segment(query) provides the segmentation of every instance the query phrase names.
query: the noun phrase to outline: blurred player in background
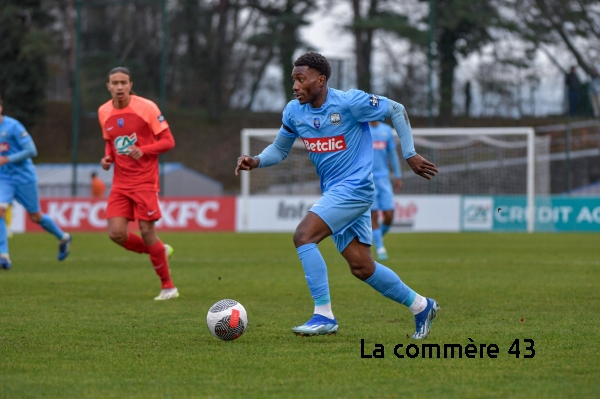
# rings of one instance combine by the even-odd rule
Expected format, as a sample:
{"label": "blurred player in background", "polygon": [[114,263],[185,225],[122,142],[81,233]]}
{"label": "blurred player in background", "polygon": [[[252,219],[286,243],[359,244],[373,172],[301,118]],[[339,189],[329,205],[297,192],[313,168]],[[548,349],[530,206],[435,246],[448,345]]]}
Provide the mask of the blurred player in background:
{"label": "blurred player in background", "polygon": [[[388,255],[383,240],[383,236],[387,233],[393,221],[394,211],[395,206],[394,199],[394,191],[399,192],[402,186],[401,171],[392,127],[384,123],[377,121],[370,121],[369,125],[372,137],[374,153],[373,160],[373,176],[375,188],[375,195],[371,211],[373,234],[373,241],[375,245],[376,253],[378,260],[388,260]],[[388,164],[391,164],[394,173],[393,188],[389,176],[390,172]],[[379,223],[379,211],[383,214],[382,224]]]}
{"label": "blurred player in background", "polygon": [[92,197],[92,198],[99,199],[104,198],[104,197],[106,190],[106,186],[104,182],[98,177],[96,172],[92,172],[91,177],[91,182],[90,189]]}
{"label": "blurred player in background", "polygon": [[6,226],[7,232],[7,236],[8,238],[12,238],[13,234],[11,226],[12,224],[12,205],[9,205],[5,211],[5,217],[4,215]]}
{"label": "blurred player in background", "polygon": [[292,76],[294,81],[293,90],[296,99],[288,103],[283,112],[283,122],[275,141],[256,157],[243,155],[238,158],[236,172],[274,165],[286,158],[296,138],[300,137],[306,148],[320,178],[322,196],[310,209],[297,227],[293,240],[304,270],[309,289],[314,300],[314,316],[304,324],[291,328],[295,334],[305,336],[332,334],[338,332],[338,323],[332,312],[326,264],[317,246],[324,238],[331,236],[338,250],[348,263],[352,274],[385,296],[407,307],[415,316],[416,330],[412,338],[423,339],[429,334],[431,324],[439,309],[437,302],[418,294],[402,282],[395,272],[373,260],[370,248],[372,242],[371,207],[374,197],[373,170],[373,146],[368,122],[390,117],[400,138],[404,157],[415,173],[429,180],[438,172],[435,165],[415,153],[411,129],[403,106],[391,100],[356,90],[345,92],[328,88],[327,83],[332,70],[325,57],[316,53],[306,53],[295,61]]}
{"label": "blurred player in background", "polygon": [[[103,169],[108,170],[114,162],[113,182],[107,205],[108,232],[111,240],[128,250],[140,253],[147,253],[161,282],[162,290],[155,300],[165,300],[177,298],[179,294],[171,279],[168,261],[173,249],[162,243],[155,230],[155,223],[162,216],[159,204],[159,167],[158,156],[174,148],[175,143],[167,122],[156,104],[131,92],[133,84],[129,70],[123,67],[117,67],[109,72],[107,86],[112,98],[98,109],[99,121],[105,141],[105,155],[100,162]],[[137,219],[141,233],[141,237],[128,231],[128,222]]]}
{"label": "blurred player in background", "polygon": [[70,234],[63,232],[49,216],[41,212],[37,182],[37,174],[32,160],[37,154],[37,150],[31,137],[21,123],[10,117],[2,115],[2,100],[0,97],[0,267],[4,269],[11,269],[7,237],[7,225],[5,219],[6,209],[16,200],[23,205],[28,214],[30,219],[55,236],[59,241],[58,261],[62,261],[69,255],[71,239]]}

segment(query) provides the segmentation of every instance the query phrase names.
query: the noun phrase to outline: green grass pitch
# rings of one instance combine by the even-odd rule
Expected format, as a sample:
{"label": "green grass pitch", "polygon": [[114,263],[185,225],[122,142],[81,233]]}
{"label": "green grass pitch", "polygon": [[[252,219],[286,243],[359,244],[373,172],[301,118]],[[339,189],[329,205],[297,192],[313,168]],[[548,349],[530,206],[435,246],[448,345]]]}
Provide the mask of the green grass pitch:
{"label": "green grass pitch", "polygon": [[[303,338],[292,335],[290,328],[309,319],[313,304],[289,234],[162,234],[162,239],[176,248],[171,263],[173,277],[182,297],[162,303],[152,299],[161,289],[147,256],[128,252],[109,241],[105,234],[75,234],[70,257],[65,262],[56,262],[57,242],[48,234],[16,235],[10,242],[13,270],[0,272],[0,398],[470,398],[587,398],[600,397],[600,235],[592,234],[395,234],[385,237],[390,260],[384,263],[396,271],[406,283],[420,293],[438,299],[442,309],[427,340],[418,342],[408,338],[414,331],[413,317],[407,309],[389,300],[353,277],[329,238],[319,245],[328,264],[333,308],[341,328],[336,336]],[[228,297],[243,303],[249,314],[249,328],[240,339],[228,343],[213,338],[206,326],[206,313],[213,303]],[[499,347],[498,357],[452,358],[396,358],[393,347],[400,344],[470,344],[469,337],[477,346],[495,344]],[[365,354],[372,354],[376,343],[384,346],[384,358],[361,358],[361,338],[365,344]],[[523,358],[526,338],[534,340],[535,358]],[[507,352],[515,339],[521,340],[519,359]]]}

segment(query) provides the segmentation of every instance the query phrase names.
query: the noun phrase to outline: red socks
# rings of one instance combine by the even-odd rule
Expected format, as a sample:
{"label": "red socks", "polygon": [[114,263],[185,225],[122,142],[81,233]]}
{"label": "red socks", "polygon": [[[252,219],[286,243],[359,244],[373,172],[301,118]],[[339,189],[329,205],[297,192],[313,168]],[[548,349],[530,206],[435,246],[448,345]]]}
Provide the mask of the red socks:
{"label": "red socks", "polygon": [[166,251],[163,244],[160,240],[152,245],[147,247],[147,251],[150,255],[150,258],[153,265],[157,274],[160,278],[162,283],[162,289],[175,288],[171,280]]}
{"label": "red socks", "polygon": [[127,250],[140,253],[149,253],[149,249],[143,239],[139,236],[130,232],[129,231],[128,237],[123,246]]}

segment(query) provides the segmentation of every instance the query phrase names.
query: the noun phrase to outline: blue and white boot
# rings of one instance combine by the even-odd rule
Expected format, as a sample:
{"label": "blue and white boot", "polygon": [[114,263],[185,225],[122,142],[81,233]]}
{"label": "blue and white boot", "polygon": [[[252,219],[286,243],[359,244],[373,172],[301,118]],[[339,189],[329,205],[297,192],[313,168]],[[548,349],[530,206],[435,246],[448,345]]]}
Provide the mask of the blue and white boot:
{"label": "blue and white boot", "polygon": [[1,255],[0,256],[0,268],[7,270],[9,270],[11,267],[11,262],[9,257],[8,254],[3,254]]}
{"label": "blue and white boot", "polygon": [[427,307],[422,311],[415,316],[416,331],[411,338],[416,339],[425,339],[428,335],[430,331],[431,325],[436,316],[440,309],[439,304],[434,300],[430,298],[426,298],[427,302]]}
{"label": "blue and white boot", "polygon": [[70,252],[70,247],[72,239],[72,236],[68,233],[66,233],[64,238],[60,241],[59,245],[59,249],[58,260],[61,261],[65,259],[66,259]]}
{"label": "blue and white boot", "polygon": [[292,330],[296,335],[304,336],[327,335],[333,334],[337,333],[338,329],[338,324],[336,319],[330,319],[324,316],[318,314],[314,314],[312,318],[304,324],[299,326],[293,327]]}

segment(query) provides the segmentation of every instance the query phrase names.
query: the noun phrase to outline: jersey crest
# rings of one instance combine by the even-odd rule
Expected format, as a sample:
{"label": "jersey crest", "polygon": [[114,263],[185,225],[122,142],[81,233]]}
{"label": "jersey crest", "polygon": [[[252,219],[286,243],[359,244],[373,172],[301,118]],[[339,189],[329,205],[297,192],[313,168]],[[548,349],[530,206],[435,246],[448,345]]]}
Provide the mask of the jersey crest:
{"label": "jersey crest", "polygon": [[341,115],[338,113],[332,113],[330,116],[330,120],[332,124],[337,126],[338,125],[341,123]]}
{"label": "jersey crest", "polygon": [[114,144],[117,151],[117,154],[128,154],[130,150],[129,147],[133,146],[137,141],[137,136],[135,132],[129,136],[121,136],[117,137],[114,141]]}
{"label": "jersey crest", "polygon": [[313,120],[313,124],[316,129],[319,129],[321,125],[320,123],[320,119],[316,117],[314,117]]}

